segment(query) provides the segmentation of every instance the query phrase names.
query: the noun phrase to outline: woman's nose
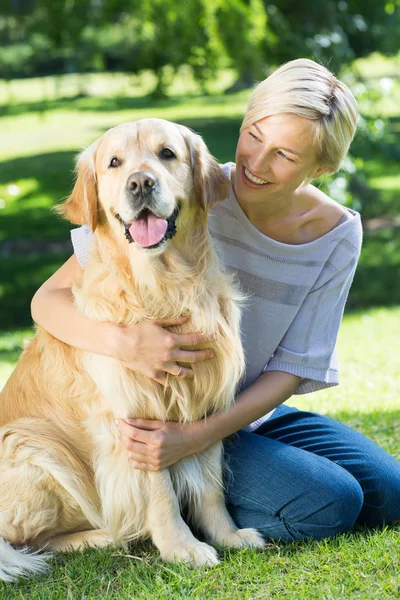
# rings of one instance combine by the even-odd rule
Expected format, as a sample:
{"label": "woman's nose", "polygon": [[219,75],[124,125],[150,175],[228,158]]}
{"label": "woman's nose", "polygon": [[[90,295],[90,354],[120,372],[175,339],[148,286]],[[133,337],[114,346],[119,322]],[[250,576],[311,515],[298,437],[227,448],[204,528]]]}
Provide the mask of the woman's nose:
{"label": "woman's nose", "polygon": [[267,174],[270,170],[270,158],[267,152],[260,152],[253,156],[249,168],[257,175],[263,175]]}

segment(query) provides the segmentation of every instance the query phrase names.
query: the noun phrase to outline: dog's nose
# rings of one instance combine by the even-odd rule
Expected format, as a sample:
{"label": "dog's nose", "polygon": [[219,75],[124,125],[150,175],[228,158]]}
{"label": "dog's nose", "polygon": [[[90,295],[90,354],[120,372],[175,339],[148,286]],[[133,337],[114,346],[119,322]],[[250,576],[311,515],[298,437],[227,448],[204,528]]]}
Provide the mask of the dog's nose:
{"label": "dog's nose", "polygon": [[148,195],[152,192],[154,187],[157,182],[157,178],[150,173],[145,171],[137,172],[129,176],[126,186],[128,190],[135,196]]}

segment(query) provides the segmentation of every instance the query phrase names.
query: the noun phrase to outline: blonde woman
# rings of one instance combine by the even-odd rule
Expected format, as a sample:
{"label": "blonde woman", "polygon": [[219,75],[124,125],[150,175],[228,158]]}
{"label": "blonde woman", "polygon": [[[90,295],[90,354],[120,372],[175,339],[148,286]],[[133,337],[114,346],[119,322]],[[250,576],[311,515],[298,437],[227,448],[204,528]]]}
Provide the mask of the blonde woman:
{"label": "blonde woman", "polygon": [[[380,525],[400,518],[400,465],[396,460],[359,433],[327,417],[283,405],[292,395],[307,393],[339,384],[334,345],[360,251],[362,234],[359,214],[336,203],[309,182],[323,173],[335,173],[347,152],[356,128],[357,106],[351,91],[322,66],[310,60],[296,60],[283,65],[254,90],[240,132],[235,161],[221,166],[233,184],[228,198],[212,210],[209,227],[221,260],[235,272],[251,299],[243,313],[243,342],[246,353],[246,376],[235,404],[229,411],[189,425],[138,420],[120,421],[118,425],[135,469],[160,470],[237,432],[224,446],[232,475],[226,482],[226,502],[238,527],[256,527],[269,539],[294,540],[329,537],[351,529],[354,524]],[[72,231],[75,254],[39,289],[32,302],[32,318],[63,342],[94,353],[109,355],[162,383],[168,373],[181,377],[192,377],[191,368],[181,368],[176,362],[194,363],[200,360],[213,360],[204,352],[185,351],[186,336],[173,334],[174,347],[166,327],[174,322],[139,324],[129,327],[90,321],[75,310],[70,287],[86,263],[91,233],[86,227]]]}

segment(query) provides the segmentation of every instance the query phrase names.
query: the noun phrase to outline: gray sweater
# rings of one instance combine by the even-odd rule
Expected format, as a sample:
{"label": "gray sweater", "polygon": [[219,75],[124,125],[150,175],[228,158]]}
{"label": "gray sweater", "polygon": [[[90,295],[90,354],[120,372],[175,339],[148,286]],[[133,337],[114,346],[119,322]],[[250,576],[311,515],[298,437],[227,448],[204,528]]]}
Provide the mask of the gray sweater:
{"label": "gray sweater", "polygon": [[[302,377],[296,392],[301,395],[338,384],[338,374],[335,346],[339,327],[361,249],[362,231],[360,215],[348,208],[348,213],[332,231],[307,244],[293,245],[278,242],[264,235],[253,226],[244,214],[231,187],[229,196],[210,211],[209,228],[218,256],[225,265],[236,273],[242,287],[249,297],[242,313],[242,340],[246,357],[246,375],[241,387],[241,391],[251,384],[265,371],[284,371]],[[89,247],[92,235],[88,227],[84,226],[71,232],[74,251],[83,269],[87,264]],[[254,431],[271,415],[272,411],[247,427],[247,431]],[[229,177],[233,163],[227,163],[221,167]]]}

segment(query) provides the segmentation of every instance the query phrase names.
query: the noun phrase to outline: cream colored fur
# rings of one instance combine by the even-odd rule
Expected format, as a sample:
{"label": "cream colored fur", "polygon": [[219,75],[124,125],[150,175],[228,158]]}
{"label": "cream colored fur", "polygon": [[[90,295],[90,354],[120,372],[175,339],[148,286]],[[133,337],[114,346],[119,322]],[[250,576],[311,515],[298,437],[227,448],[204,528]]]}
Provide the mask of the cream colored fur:
{"label": "cream colored fur", "polygon": [[[184,127],[153,118],[112,128],[79,157],[77,182],[70,198],[59,209],[74,223],[91,225],[94,235],[89,263],[73,290],[77,308],[91,320],[115,322],[124,327],[138,322],[191,315],[183,325],[170,329],[180,332],[203,332],[213,339],[202,346],[214,350],[215,358],[193,364],[194,379],[170,378],[166,387],[111,358],[82,351],[63,344],[41,328],[23,354],[0,399],[0,539],[0,577],[7,581],[20,574],[43,571],[44,563],[37,554],[17,554],[5,541],[17,546],[58,550],[125,543],[136,538],[151,538],[166,560],[181,560],[193,565],[214,565],[218,560],[214,548],[197,540],[181,517],[182,506],[210,541],[229,546],[262,546],[262,537],[254,530],[238,530],[227,512],[223,496],[221,443],[157,473],[133,470],[115,424],[115,418],[134,417],[190,422],[228,408],[234,399],[236,389],[245,366],[239,331],[241,293],[215,256],[206,224],[210,203],[226,196],[228,182],[200,138]],[[170,215],[177,202],[180,206],[176,236],[157,250],[147,250],[127,241],[116,213],[129,223],[132,211],[125,185],[130,174],[145,169],[157,177],[161,192],[156,208]],[[158,151],[165,146],[173,148],[178,158],[163,162]],[[108,168],[113,155],[124,159],[119,169]]]}

